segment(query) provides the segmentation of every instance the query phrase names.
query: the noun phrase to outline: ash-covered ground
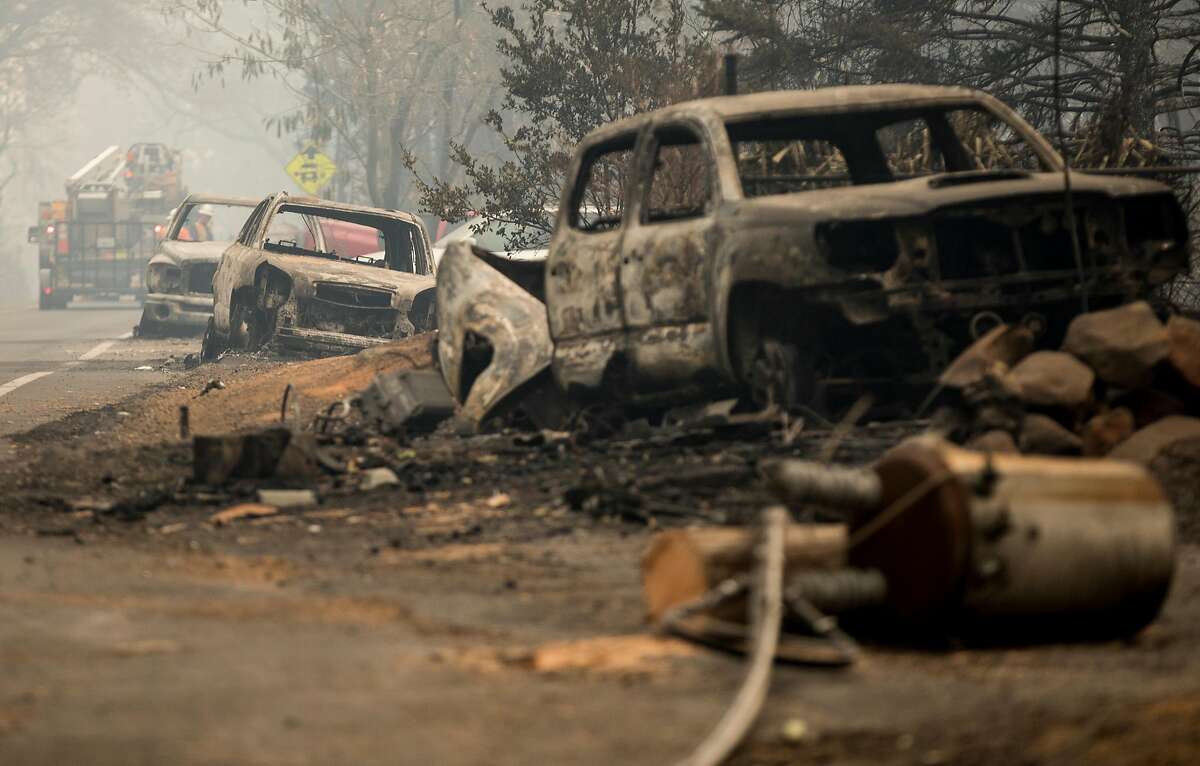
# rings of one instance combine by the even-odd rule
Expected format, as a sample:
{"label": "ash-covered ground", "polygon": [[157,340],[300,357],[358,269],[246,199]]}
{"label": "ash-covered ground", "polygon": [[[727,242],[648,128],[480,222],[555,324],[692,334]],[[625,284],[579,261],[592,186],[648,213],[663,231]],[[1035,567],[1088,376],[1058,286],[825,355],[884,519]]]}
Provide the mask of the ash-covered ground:
{"label": "ash-covered ground", "polygon": [[[431,365],[427,339],[416,339],[385,352],[306,362],[238,356],[186,371],[179,359],[156,359],[162,382],[132,398],[62,418],[14,437],[0,472],[0,754],[7,763],[178,763],[668,763],[681,757],[717,722],[743,672],[742,659],[653,635],[644,619],[638,562],[654,531],[670,525],[747,523],[771,500],[754,467],[764,456],[793,455],[866,463],[922,424],[865,425],[843,433],[773,423],[646,428],[637,423],[579,433],[511,432],[465,438],[443,433],[412,439],[386,438],[352,426],[328,449],[350,472],[319,471],[311,480],[242,480],[215,487],[194,483],[190,440],[179,438],[178,410],[186,405],[192,434],[218,434],[278,422],[285,387],[299,394],[301,423],[364,387],[378,371]],[[841,671],[779,666],[765,713],[734,764],[1191,763],[1200,745],[1200,547],[1181,544],[1173,592],[1159,621],[1129,642],[991,649],[870,644],[858,665]],[[213,516],[275,485],[315,489],[318,505],[216,523]],[[361,474],[388,466],[400,483],[363,492]]]}

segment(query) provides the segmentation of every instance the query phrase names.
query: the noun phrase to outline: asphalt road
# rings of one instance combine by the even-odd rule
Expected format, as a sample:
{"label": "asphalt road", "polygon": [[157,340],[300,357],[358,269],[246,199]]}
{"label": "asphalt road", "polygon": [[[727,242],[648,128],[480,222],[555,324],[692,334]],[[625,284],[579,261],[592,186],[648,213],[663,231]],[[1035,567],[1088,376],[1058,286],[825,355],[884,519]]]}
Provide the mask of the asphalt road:
{"label": "asphalt road", "polygon": [[102,303],[76,304],[63,311],[39,311],[36,307],[0,309],[0,439],[79,410],[110,404],[161,380],[161,375],[136,368],[187,350],[198,341],[145,341],[131,338],[131,332],[140,317],[140,306],[132,303]]}

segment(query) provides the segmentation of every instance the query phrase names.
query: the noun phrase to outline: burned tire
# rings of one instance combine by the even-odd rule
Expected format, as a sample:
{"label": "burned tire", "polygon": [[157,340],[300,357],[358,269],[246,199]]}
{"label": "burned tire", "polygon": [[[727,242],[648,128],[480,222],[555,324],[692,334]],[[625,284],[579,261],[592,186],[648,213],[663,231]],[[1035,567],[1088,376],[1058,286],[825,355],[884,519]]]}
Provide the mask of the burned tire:
{"label": "burned tire", "polygon": [[232,299],[230,309],[230,330],[228,338],[228,347],[236,350],[253,351],[261,348],[272,339],[276,331],[277,311],[258,306],[251,293],[247,291],[239,294],[235,293]]}
{"label": "burned tire", "polygon": [[746,375],[746,379],[751,397],[755,404],[763,408],[776,407],[786,410],[794,409],[801,402],[798,370],[799,362],[799,352],[793,344],[768,337],[761,340]]}
{"label": "burned tire", "polygon": [[169,326],[158,319],[154,316],[150,308],[144,306],[142,315],[135,329],[135,333],[137,337],[148,338],[168,337],[169,333]]}
{"label": "burned tire", "polygon": [[215,361],[229,348],[228,339],[217,331],[215,325],[215,319],[210,318],[202,340],[201,351],[200,355],[203,362],[210,362]]}
{"label": "burned tire", "polygon": [[244,315],[245,319],[244,325],[246,333],[245,342],[245,348],[249,350],[258,350],[267,344],[275,335],[277,324],[277,311],[256,306],[246,308]]}
{"label": "burned tire", "polygon": [[795,321],[795,310],[779,291],[764,287],[741,291],[731,299],[729,336],[730,358],[746,399],[759,408],[776,407],[788,411],[810,406],[816,390],[815,351],[802,324]]}
{"label": "burned tire", "polygon": [[246,350],[250,348],[250,329],[248,323],[248,313],[245,300],[240,296],[235,294],[231,302],[228,343],[229,349]]}
{"label": "burned tire", "polygon": [[38,306],[40,310],[65,310],[71,300],[71,296],[66,296],[64,300],[58,293],[48,296],[43,293],[39,293],[39,302]]}

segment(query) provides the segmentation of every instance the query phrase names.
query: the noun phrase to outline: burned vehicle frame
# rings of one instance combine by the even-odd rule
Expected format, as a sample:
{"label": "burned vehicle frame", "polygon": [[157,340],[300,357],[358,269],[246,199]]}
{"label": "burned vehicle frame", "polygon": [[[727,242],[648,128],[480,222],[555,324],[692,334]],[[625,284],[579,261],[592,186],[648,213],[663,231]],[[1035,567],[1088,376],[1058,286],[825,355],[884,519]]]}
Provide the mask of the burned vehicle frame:
{"label": "burned vehicle frame", "polygon": [[184,199],[168,221],[164,234],[147,266],[146,276],[147,294],[143,302],[143,314],[138,326],[138,335],[197,335],[204,331],[213,313],[212,281],[220,259],[230,241],[198,241],[181,238],[191,213],[206,206],[218,206],[224,208],[244,208],[247,217],[260,201],[256,198],[193,194]]}
{"label": "burned vehicle frame", "polygon": [[[1168,187],[1148,180],[1071,173],[1071,217],[1062,160],[1044,138],[1003,104],[981,91],[939,86],[883,85],[755,94],[687,102],[604,126],[583,139],[572,161],[545,267],[543,291],[552,374],[560,390],[636,402],[685,397],[722,388],[749,394],[755,402],[836,412],[869,392],[879,401],[902,402],[911,413],[943,367],[976,338],[999,322],[1025,322],[1049,345],[1057,343],[1085,299],[1093,310],[1143,296],[1187,267],[1189,247],[1184,213]],[[439,321],[457,326],[468,306],[477,315],[489,289],[476,287],[465,292],[449,277],[463,270],[450,268],[439,282]],[[497,358],[491,362],[512,369],[510,384],[477,395],[473,412],[485,412],[524,381],[523,364]],[[463,363],[461,338],[441,332],[442,367]],[[470,398],[470,376],[450,371],[461,399]],[[1074,218],[1079,247],[1074,248],[1067,222]],[[457,248],[446,259],[472,257],[467,248]]]}
{"label": "burned vehicle frame", "polygon": [[[262,200],[248,219],[237,240],[225,251],[214,278],[214,313],[204,338],[203,357],[211,360],[228,348],[255,349],[273,341],[285,349],[321,353],[348,353],[434,328],[435,293],[430,243],[421,221],[408,213],[343,204],[281,192]],[[378,236],[378,244],[346,243],[345,228],[360,240],[366,231],[369,241]],[[293,224],[292,234],[278,228],[286,218]],[[377,246],[377,252],[362,253]]]}

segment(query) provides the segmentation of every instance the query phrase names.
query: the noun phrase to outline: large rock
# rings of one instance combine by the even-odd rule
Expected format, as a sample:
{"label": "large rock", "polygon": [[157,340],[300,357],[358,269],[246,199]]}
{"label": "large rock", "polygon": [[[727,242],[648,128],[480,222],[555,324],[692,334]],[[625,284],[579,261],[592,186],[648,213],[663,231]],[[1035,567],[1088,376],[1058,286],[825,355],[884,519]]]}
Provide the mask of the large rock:
{"label": "large rock", "polygon": [[1066,455],[1079,454],[1082,447],[1082,440],[1075,434],[1050,417],[1035,413],[1029,413],[1024,417],[1018,445],[1022,452],[1049,455]]}
{"label": "large rock", "polygon": [[1200,418],[1171,416],[1138,431],[1112,451],[1108,457],[1132,461],[1147,466],[1166,492],[1176,513],[1181,539],[1192,542],[1200,540]]}
{"label": "large rock", "polygon": [[1174,314],[1168,321],[1167,328],[1170,363],[1189,384],[1200,390],[1200,322]]}
{"label": "large rock", "polygon": [[1110,457],[1148,465],[1163,452],[1174,444],[1180,442],[1200,439],[1200,418],[1181,416],[1171,416],[1158,421],[1138,431],[1114,448],[1110,453]]}
{"label": "large rock", "polygon": [[980,381],[989,373],[1003,375],[1033,348],[1034,338],[1032,331],[1026,326],[1000,325],[986,334],[961,353],[943,372],[939,378],[939,384],[951,388],[962,388]]}
{"label": "large rock", "polygon": [[1109,454],[1116,445],[1126,440],[1133,434],[1135,427],[1135,419],[1133,414],[1128,408],[1120,407],[1096,415],[1085,424],[1082,434],[1083,446],[1083,455],[1091,457],[1101,457]]}
{"label": "large rock", "polygon": [[1089,367],[1070,354],[1059,351],[1038,351],[1027,356],[1013,368],[1007,377],[1007,381],[1025,403],[1038,406],[1061,407],[1073,410],[1083,409],[1092,399],[1092,391],[1095,375]]}
{"label": "large rock", "polygon": [[1110,310],[1092,312],[1078,316],[1070,323],[1062,349],[1073,354],[1089,364],[1101,379],[1124,388],[1136,388],[1148,381],[1153,367],[1168,356],[1169,351],[1167,330],[1147,303],[1141,301]]}

